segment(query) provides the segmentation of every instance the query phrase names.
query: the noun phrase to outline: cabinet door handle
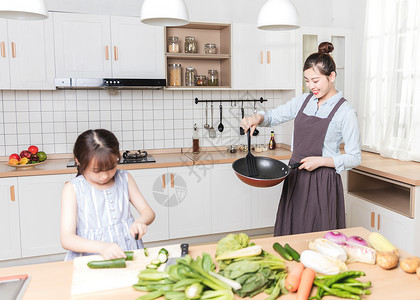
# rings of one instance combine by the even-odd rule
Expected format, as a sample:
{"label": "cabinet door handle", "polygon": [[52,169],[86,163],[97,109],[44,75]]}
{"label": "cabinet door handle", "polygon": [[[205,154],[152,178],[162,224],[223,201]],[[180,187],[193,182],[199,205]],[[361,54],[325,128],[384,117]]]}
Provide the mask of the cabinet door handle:
{"label": "cabinet door handle", "polygon": [[10,191],[11,201],[15,201],[15,194],[14,185],[13,185],[11,186],[10,187]]}
{"label": "cabinet door handle", "polygon": [[117,61],[118,59],[118,47],[116,46],[114,46],[114,60]]}
{"label": "cabinet door handle", "polygon": [[1,55],[4,59],[6,57],[5,48],[5,42],[3,42],[5,41],[1,42]]}
{"label": "cabinet door handle", "polygon": [[171,172],[171,188],[174,188],[174,176]]}
{"label": "cabinet door handle", "polygon": [[378,214],[377,221],[377,229],[380,230],[380,214]]}
{"label": "cabinet door handle", "polygon": [[107,46],[109,45],[105,46],[105,59],[108,60],[109,60],[109,46]]}
{"label": "cabinet door handle", "polygon": [[166,182],[165,178],[165,174],[163,174],[162,177],[162,188],[165,189],[166,187],[166,185],[165,180]]}
{"label": "cabinet door handle", "polygon": [[16,44],[13,42],[11,43],[12,47],[12,58],[16,58]]}
{"label": "cabinet door handle", "polygon": [[271,62],[271,52],[269,51],[267,51],[267,64],[270,64]]}
{"label": "cabinet door handle", "polygon": [[375,226],[375,213],[373,212],[371,212],[371,227],[374,228]]}
{"label": "cabinet door handle", "polygon": [[260,52],[261,64],[263,64],[263,51]]}

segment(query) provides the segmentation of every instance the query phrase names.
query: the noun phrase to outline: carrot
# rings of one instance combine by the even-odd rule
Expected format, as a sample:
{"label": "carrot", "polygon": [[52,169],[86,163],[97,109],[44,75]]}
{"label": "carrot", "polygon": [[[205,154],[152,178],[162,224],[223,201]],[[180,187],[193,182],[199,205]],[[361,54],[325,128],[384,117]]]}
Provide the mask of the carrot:
{"label": "carrot", "polygon": [[307,300],[311,292],[311,291],[316,274],[314,270],[310,268],[305,268],[302,273],[301,281],[298,288],[296,300]]}
{"label": "carrot", "polygon": [[299,262],[299,263],[296,264],[294,268],[290,271],[285,280],[285,286],[288,291],[292,292],[296,292],[298,289],[301,279],[302,273],[304,269],[305,268],[303,264]]}

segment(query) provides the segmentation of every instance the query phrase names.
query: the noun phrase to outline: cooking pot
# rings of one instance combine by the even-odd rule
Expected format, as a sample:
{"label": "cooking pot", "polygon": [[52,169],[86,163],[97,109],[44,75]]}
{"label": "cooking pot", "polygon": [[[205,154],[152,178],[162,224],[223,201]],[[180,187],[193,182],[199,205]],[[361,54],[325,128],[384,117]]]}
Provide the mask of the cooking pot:
{"label": "cooking pot", "polygon": [[271,158],[259,156],[255,156],[257,171],[258,175],[254,177],[248,176],[248,170],[247,166],[246,157],[237,160],[233,162],[232,167],[236,174],[239,179],[245,183],[251,186],[256,187],[269,187],[274,186],[282,182],[289,174],[291,169],[299,167],[303,163],[296,163],[289,166],[282,162],[278,160]]}

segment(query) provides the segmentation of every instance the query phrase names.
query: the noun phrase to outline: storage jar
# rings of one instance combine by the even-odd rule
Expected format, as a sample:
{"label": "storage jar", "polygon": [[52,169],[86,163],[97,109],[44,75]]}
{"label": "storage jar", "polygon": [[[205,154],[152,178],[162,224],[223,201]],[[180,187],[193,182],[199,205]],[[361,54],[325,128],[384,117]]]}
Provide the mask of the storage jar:
{"label": "storage jar", "polygon": [[204,75],[200,75],[196,76],[196,86],[207,86],[207,77]]}
{"label": "storage jar", "polygon": [[216,54],[217,52],[217,48],[216,44],[212,43],[206,43],[204,46],[204,53],[207,54]]}
{"label": "storage jar", "polygon": [[208,85],[211,86],[218,86],[219,84],[218,71],[216,70],[208,70]]}
{"label": "storage jar", "polygon": [[168,52],[171,53],[179,53],[180,51],[179,42],[179,38],[176,36],[170,36],[168,39]]}
{"label": "storage jar", "polygon": [[168,86],[181,86],[181,80],[182,76],[181,75],[182,71],[181,68],[181,64],[169,64],[168,67]]}
{"label": "storage jar", "polygon": [[196,75],[196,71],[194,67],[187,67],[185,71],[185,86],[193,86],[195,85]]}
{"label": "storage jar", "polygon": [[185,42],[184,47],[185,53],[197,53],[197,41],[196,43],[195,37],[190,36],[186,36],[185,38]]}

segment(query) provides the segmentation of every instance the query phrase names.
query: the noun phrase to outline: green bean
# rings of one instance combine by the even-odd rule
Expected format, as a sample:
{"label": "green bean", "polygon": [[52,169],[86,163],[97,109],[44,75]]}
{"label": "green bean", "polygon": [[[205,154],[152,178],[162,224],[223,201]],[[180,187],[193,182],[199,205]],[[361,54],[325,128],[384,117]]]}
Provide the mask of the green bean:
{"label": "green bean", "polygon": [[371,285],[371,281],[366,282],[362,282],[358,280],[351,278],[347,278],[342,282],[349,286],[361,287],[365,288],[369,288]]}
{"label": "green bean", "polygon": [[326,279],[323,284],[328,287],[330,287],[332,284],[337,282],[343,279],[348,277],[355,278],[367,275],[362,271],[347,271],[338,274],[333,277]]}
{"label": "green bean", "polygon": [[342,284],[336,283],[331,286],[333,288],[335,288],[350,292],[351,293],[359,295],[369,295],[372,293],[368,290],[365,290],[357,287],[349,286],[345,284]]}
{"label": "green bean", "polygon": [[352,299],[361,300],[360,296],[352,294],[350,292],[337,289],[331,288],[318,281],[314,281],[314,284],[323,289],[327,292],[338,297],[343,298],[348,298]]}

